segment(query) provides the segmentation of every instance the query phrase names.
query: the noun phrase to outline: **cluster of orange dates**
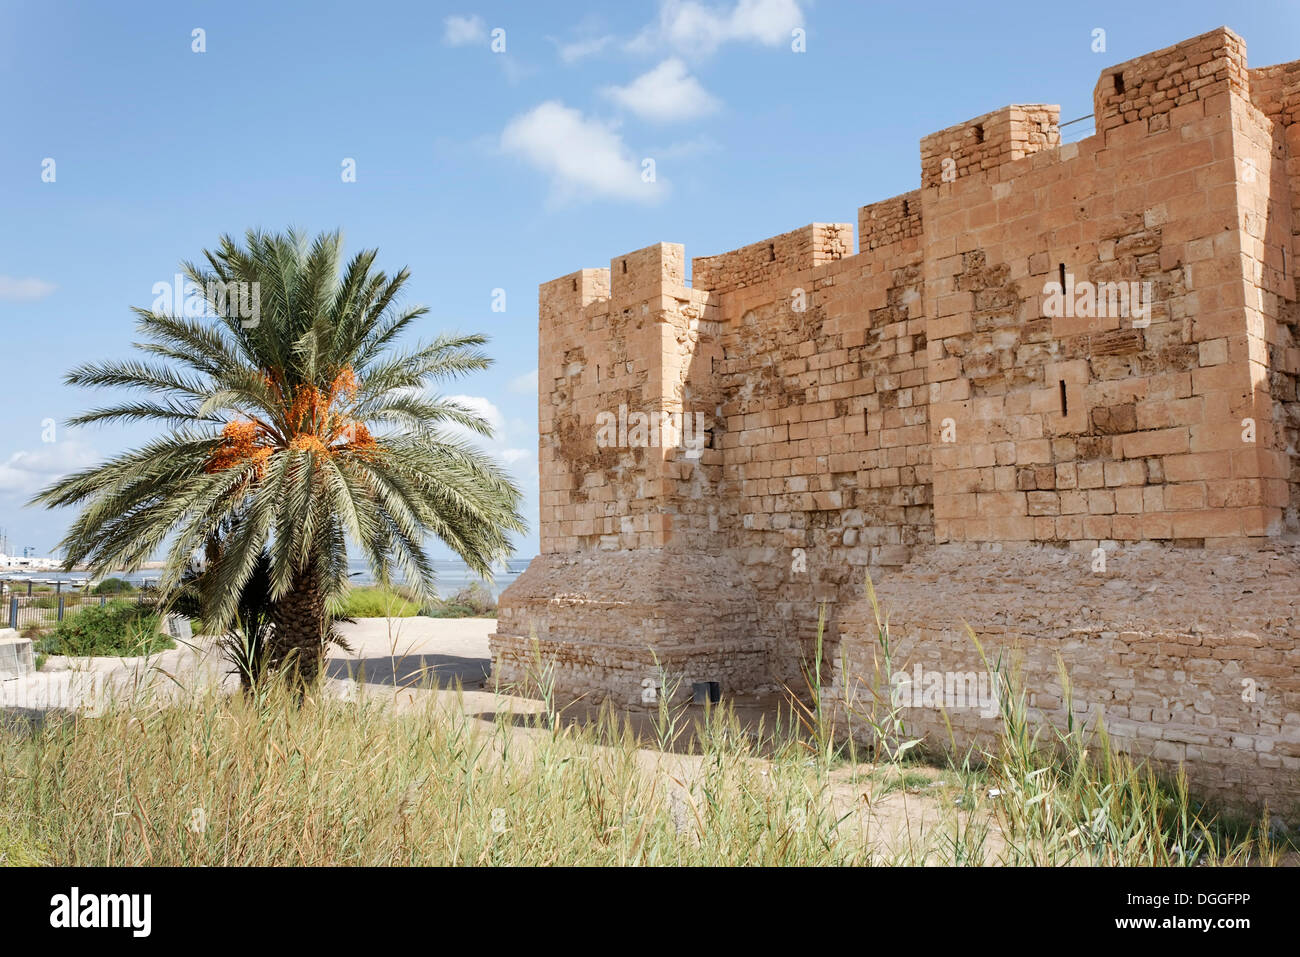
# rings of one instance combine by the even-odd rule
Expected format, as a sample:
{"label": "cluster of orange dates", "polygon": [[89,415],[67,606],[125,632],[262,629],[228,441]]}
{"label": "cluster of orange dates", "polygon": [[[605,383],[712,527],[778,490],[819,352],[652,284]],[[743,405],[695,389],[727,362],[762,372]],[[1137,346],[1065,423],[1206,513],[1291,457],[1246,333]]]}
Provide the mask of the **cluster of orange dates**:
{"label": "cluster of orange dates", "polygon": [[[222,428],[222,442],[212,454],[205,468],[211,474],[252,463],[257,479],[263,478],[266,462],[275,450],[282,447],[324,455],[347,453],[364,456],[371,456],[378,446],[366,425],[335,407],[340,398],[345,406],[356,400],[357,378],[351,368],[346,368],[335,377],[327,393],[311,385],[300,386],[294,392],[286,418],[290,433],[283,437],[258,419],[230,421]],[[265,382],[282,402],[284,397],[277,375],[268,375]]]}

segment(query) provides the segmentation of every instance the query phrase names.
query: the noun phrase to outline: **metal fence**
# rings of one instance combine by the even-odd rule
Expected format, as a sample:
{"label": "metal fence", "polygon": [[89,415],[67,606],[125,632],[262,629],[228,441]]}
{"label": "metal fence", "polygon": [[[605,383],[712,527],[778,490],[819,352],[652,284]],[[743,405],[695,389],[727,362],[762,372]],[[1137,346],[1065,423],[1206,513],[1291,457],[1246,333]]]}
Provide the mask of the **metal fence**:
{"label": "metal fence", "polygon": [[103,607],[111,601],[128,601],[143,605],[154,605],[157,600],[157,589],[143,588],[130,593],[95,595],[85,591],[38,585],[34,587],[29,582],[0,582],[0,626],[20,630],[33,626],[44,630],[52,627],[83,608],[95,605]]}

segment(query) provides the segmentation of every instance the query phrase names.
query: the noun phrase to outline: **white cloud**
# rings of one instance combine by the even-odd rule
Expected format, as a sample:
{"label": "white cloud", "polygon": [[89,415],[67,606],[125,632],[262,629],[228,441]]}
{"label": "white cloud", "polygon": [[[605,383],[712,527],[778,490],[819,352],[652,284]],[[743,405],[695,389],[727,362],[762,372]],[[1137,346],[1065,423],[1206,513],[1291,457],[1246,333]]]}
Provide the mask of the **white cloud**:
{"label": "white cloud", "polygon": [[502,150],[521,156],[552,179],[553,201],[562,202],[595,196],[646,202],[659,200],[667,189],[665,180],[646,182],[642,180],[642,166],[613,128],[553,99],[510,121],[501,135]]}
{"label": "white cloud", "polygon": [[42,299],[55,291],[56,286],[52,283],[36,278],[18,278],[0,275],[0,300],[15,301],[32,301]]}
{"label": "white cloud", "polygon": [[804,18],[797,0],[740,0],[732,7],[707,5],[697,0],[662,0],[658,20],[646,28],[629,44],[629,48],[645,52],[665,46],[689,54],[709,54],[727,42],[751,42],[771,47],[790,42],[793,28],[803,26]]}
{"label": "white cloud", "polygon": [[536,394],[538,387],[538,370],[535,369],[530,372],[512,379],[509,384],[509,388],[511,392],[524,394]]}
{"label": "white cloud", "polygon": [[99,453],[84,442],[73,439],[66,439],[44,445],[33,451],[21,451],[14,453],[6,460],[0,463],[0,493],[27,498],[45,486],[66,475],[98,463],[100,459]]}
{"label": "white cloud", "polygon": [[466,16],[452,15],[445,18],[444,23],[444,43],[450,46],[465,46],[486,42],[487,34],[486,24],[482,18],[476,15]]}
{"label": "white cloud", "polygon": [[[505,423],[504,417],[498,407],[485,397],[464,395],[451,395],[444,397],[446,401],[462,406],[485,420],[497,435],[501,432]],[[478,434],[457,425],[447,424],[448,430],[460,431],[467,435],[479,438]]]}
{"label": "white cloud", "polygon": [[[516,447],[509,443],[506,433],[516,430],[508,428],[505,416],[493,402],[483,396],[459,395],[444,396],[446,401],[455,403],[479,415],[493,428],[494,436],[490,439],[462,426],[450,423],[444,424],[444,430],[450,437],[461,440],[481,450],[506,465],[512,465],[531,457],[532,453],[529,449]],[[512,425],[518,424],[512,420]]]}
{"label": "white cloud", "polygon": [[677,58],[669,58],[623,87],[607,87],[601,92],[615,102],[645,119],[657,122],[668,122],[694,119],[716,111],[720,105],[689,72],[684,62]]}
{"label": "white cloud", "polygon": [[596,37],[588,38],[558,44],[558,50],[560,58],[564,63],[573,63],[590,56],[598,54],[608,47],[616,38],[611,35],[604,35]]}

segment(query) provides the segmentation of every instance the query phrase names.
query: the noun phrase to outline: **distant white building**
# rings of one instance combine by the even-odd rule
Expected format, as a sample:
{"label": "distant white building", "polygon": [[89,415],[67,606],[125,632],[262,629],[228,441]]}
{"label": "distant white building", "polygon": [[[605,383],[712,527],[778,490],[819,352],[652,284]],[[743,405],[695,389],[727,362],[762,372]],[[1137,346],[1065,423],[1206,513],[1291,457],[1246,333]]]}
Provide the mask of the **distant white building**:
{"label": "distant white building", "polygon": [[21,556],[11,556],[0,553],[0,570],[47,571],[56,570],[60,568],[62,564],[60,560],[52,557],[39,557],[26,552],[34,552],[34,549],[24,549],[25,554]]}

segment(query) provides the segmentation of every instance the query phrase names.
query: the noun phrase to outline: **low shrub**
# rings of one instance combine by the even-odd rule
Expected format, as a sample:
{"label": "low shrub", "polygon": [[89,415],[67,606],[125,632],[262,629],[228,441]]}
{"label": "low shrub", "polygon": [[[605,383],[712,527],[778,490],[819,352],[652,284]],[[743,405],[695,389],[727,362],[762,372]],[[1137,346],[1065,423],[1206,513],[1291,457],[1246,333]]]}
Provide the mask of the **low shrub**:
{"label": "low shrub", "polygon": [[93,590],[93,594],[98,595],[113,595],[133,592],[137,589],[132,584],[124,579],[114,577],[110,577],[98,583]]}
{"label": "low shrub", "polygon": [[486,587],[477,582],[461,589],[448,599],[436,603],[425,611],[429,617],[440,618],[495,617],[497,613],[497,600]]}
{"label": "low shrub", "polygon": [[131,602],[118,600],[102,606],[88,606],[59,622],[52,632],[40,640],[37,650],[46,654],[77,656],[136,656],[152,654],[175,646],[171,638],[159,632],[159,618],[151,609]]}

